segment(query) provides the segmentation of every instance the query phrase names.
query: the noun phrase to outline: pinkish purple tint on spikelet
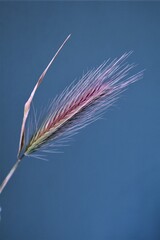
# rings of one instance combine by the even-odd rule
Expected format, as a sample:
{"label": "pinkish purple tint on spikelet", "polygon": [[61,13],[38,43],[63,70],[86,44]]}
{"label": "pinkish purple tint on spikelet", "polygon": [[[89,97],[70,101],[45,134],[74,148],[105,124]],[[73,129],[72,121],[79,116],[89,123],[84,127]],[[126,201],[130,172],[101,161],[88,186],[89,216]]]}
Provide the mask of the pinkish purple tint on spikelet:
{"label": "pinkish purple tint on spikelet", "polygon": [[[113,61],[109,64],[106,62],[101,65],[96,69],[91,70],[83,76],[81,80],[74,85],[74,84],[65,89],[59,97],[55,98],[50,108],[49,114],[45,118],[39,128],[35,134],[33,134],[32,138],[28,143],[25,154],[28,155],[33,153],[38,150],[41,151],[48,151],[48,147],[54,147],[66,141],[73,135],[77,133],[79,129],[83,128],[90,123],[93,122],[99,118],[106,108],[107,108],[114,103],[120,93],[125,90],[127,86],[142,78],[142,71],[128,78],[129,71],[135,66],[125,63],[126,58],[131,54],[127,53],[120,58]],[[33,151],[27,151],[28,147],[30,147],[33,143],[36,145],[35,150],[33,147]],[[42,137],[46,135],[46,138]]]}

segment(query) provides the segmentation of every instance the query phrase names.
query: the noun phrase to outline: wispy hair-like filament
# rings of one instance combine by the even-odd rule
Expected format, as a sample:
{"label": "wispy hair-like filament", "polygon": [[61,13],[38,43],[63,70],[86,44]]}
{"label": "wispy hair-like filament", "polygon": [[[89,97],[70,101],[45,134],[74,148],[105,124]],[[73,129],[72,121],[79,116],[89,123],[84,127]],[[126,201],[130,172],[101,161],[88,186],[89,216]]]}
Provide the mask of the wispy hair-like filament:
{"label": "wispy hair-like filament", "polygon": [[99,118],[106,108],[113,104],[121,92],[125,90],[127,86],[134,82],[138,80],[142,77],[142,72],[133,75],[128,78],[129,71],[135,66],[130,65],[125,62],[130,53],[125,53],[122,57],[113,61],[109,64],[105,62],[97,68],[92,70],[88,72],[75,84],[71,84],[71,86],[65,89],[59,97],[55,98],[50,108],[48,115],[44,119],[39,127],[35,133],[33,133],[24,151],[24,155],[29,156],[27,155],[33,154],[37,151],[47,151],[49,147],[55,148],[60,142],[65,141],[78,131],[80,129]]}

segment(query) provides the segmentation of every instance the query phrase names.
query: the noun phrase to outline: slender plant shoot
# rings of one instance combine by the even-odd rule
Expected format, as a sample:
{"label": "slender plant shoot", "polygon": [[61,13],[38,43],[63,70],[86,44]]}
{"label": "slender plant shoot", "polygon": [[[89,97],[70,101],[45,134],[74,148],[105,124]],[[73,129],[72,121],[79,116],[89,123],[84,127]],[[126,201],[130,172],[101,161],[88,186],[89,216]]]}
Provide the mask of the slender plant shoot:
{"label": "slender plant shoot", "polygon": [[100,118],[104,111],[114,103],[122,92],[127,88],[127,86],[137,81],[142,78],[144,72],[142,72],[129,76],[130,70],[134,68],[134,64],[128,64],[126,60],[130,54],[130,52],[122,55],[121,57],[110,62],[105,62],[98,67],[86,73],[77,83],[73,83],[68,87],[57,97],[53,101],[43,119],[37,124],[33,132],[30,132],[30,127],[26,125],[32,101],[36,91],[41,83],[50,66],[57,56],[58,54],[70,37],[70,34],[62,44],[44,71],[40,77],[24,107],[24,112],[21,129],[18,153],[16,162],[0,186],[0,193],[1,193],[17,168],[19,164],[25,156],[30,156],[38,158],[42,158],[45,152],[54,152],[56,148],[63,144],[67,141],[82,128]]}

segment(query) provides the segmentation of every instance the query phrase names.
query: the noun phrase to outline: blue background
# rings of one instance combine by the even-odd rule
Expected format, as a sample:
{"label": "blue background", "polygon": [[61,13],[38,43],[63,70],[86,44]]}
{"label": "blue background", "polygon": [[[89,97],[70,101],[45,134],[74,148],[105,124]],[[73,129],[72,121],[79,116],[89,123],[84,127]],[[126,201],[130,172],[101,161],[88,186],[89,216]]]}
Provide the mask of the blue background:
{"label": "blue background", "polygon": [[39,76],[44,69],[55,52],[68,34],[72,32],[72,37],[64,48],[47,74],[43,83],[38,90],[34,100],[35,107],[39,109],[75,79],[81,77],[82,73],[101,64],[105,60],[121,56],[125,52],[131,50],[135,51],[128,60],[138,64],[136,71],[146,69],[143,80],[129,87],[116,104],[106,112],[102,121],[96,122],[80,132],[69,146],[61,149],[65,153],[46,156],[49,162],[28,158],[24,159],[19,168],[1,196],[2,218],[0,224],[0,240],[51,240],[73,240],[160,240],[160,156],[159,152],[160,126],[160,60],[160,2],[154,2],[5,2],[0,2],[0,8],[0,117],[0,153],[0,178],[1,182],[16,160],[23,110],[23,106]]}

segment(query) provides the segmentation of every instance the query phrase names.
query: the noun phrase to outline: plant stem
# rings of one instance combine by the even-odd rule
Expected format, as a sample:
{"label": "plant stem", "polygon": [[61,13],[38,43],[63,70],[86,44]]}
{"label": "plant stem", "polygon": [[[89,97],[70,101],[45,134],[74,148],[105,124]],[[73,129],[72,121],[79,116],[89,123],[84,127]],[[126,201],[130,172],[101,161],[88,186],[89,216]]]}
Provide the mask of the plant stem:
{"label": "plant stem", "polygon": [[16,163],[15,163],[8,174],[5,178],[1,185],[0,186],[0,194],[1,194],[3,190],[12,176],[17,168],[21,160],[22,159],[17,159]]}

